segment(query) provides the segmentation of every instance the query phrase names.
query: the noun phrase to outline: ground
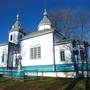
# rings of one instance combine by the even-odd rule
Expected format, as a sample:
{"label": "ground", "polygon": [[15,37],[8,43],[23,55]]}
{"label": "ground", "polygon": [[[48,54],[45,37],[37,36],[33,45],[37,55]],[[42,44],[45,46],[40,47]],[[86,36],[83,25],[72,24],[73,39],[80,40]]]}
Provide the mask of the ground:
{"label": "ground", "polygon": [[75,79],[67,78],[69,79],[65,78],[45,78],[39,77],[37,78],[29,80],[31,79],[27,80],[26,78],[25,80],[21,79],[12,79],[4,78],[0,78],[0,90],[85,90],[85,85],[86,79]]}

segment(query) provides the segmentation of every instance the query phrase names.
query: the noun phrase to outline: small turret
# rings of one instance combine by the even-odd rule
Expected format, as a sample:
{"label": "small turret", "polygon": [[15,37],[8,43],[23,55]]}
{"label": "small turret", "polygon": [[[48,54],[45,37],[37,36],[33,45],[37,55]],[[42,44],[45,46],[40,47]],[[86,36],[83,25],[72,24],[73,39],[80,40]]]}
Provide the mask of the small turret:
{"label": "small turret", "polygon": [[52,27],[50,26],[52,26],[51,22],[48,17],[48,15],[46,9],[44,9],[43,18],[40,22],[38,26],[38,31],[42,30],[51,29]]}

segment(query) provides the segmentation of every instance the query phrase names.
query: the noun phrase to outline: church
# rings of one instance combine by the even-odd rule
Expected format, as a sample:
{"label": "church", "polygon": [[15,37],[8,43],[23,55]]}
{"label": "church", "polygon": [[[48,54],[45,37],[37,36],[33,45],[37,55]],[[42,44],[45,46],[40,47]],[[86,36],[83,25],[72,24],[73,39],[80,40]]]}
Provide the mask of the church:
{"label": "church", "polygon": [[[19,15],[16,16],[16,20],[14,24],[9,32],[8,41],[5,43],[0,43],[0,74],[2,74],[9,75],[12,70],[14,76],[21,75],[23,74],[29,76],[34,76],[53,77],[74,77],[76,76],[76,72],[75,71],[77,68],[75,68],[75,64],[77,66],[79,71],[83,70],[82,69],[82,61],[85,63],[83,59],[84,59],[84,52],[85,48],[82,42],[83,41],[78,40],[68,39],[64,38],[62,34],[61,34],[56,30],[54,28],[48,16],[48,14],[46,10],[44,10],[43,17],[40,22],[39,24],[36,32],[31,32],[33,33],[28,34],[24,31],[19,19]],[[84,70],[86,70],[85,66],[87,65],[84,65]],[[75,51],[75,55],[74,56],[73,51]]]}

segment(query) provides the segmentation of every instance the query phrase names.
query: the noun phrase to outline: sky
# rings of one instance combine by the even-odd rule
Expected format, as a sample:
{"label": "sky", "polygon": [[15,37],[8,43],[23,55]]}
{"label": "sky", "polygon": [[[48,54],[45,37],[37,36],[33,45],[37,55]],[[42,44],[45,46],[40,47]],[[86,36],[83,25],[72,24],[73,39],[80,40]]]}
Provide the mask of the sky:
{"label": "sky", "polygon": [[37,31],[37,28],[39,23],[43,16],[43,13],[44,9],[47,9],[47,12],[56,10],[57,9],[68,9],[66,8],[74,9],[78,8],[78,7],[82,9],[83,10],[85,10],[90,11],[90,0],[0,0],[0,42],[4,42],[8,41],[8,34],[13,24],[15,23],[16,19],[16,15],[19,14],[20,16],[20,21],[24,30],[25,31],[29,33],[36,31]]}

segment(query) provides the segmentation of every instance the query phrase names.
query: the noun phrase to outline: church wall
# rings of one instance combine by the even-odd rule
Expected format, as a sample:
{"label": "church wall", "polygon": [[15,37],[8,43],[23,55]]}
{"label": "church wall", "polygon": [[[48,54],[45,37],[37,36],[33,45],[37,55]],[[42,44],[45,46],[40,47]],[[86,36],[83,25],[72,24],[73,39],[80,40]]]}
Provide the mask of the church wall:
{"label": "church wall", "polygon": [[29,73],[25,73],[25,75],[32,76],[36,76],[49,77],[61,77],[74,78],[76,74],[74,73],[76,72],[31,72]]}
{"label": "church wall", "polygon": [[[3,45],[1,46],[0,47],[0,70],[4,67],[8,66],[7,65],[7,61],[8,51],[8,45]],[[1,69],[1,67],[2,67],[2,68]]]}
{"label": "church wall", "polygon": [[[71,47],[71,44],[69,43],[70,44],[66,44],[56,45],[55,48],[55,64],[68,64],[72,63],[71,60],[71,49],[70,51]],[[60,52],[62,50],[64,50],[65,54],[65,61],[61,61]]]}
{"label": "church wall", "polygon": [[[36,37],[24,40],[21,42],[21,49],[22,61],[22,65],[25,66],[31,66],[46,65],[52,65],[53,63],[53,33],[48,33],[50,34],[47,34]],[[35,46],[40,46],[41,48],[41,58],[39,59],[31,59],[30,56],[30,48]]]}

